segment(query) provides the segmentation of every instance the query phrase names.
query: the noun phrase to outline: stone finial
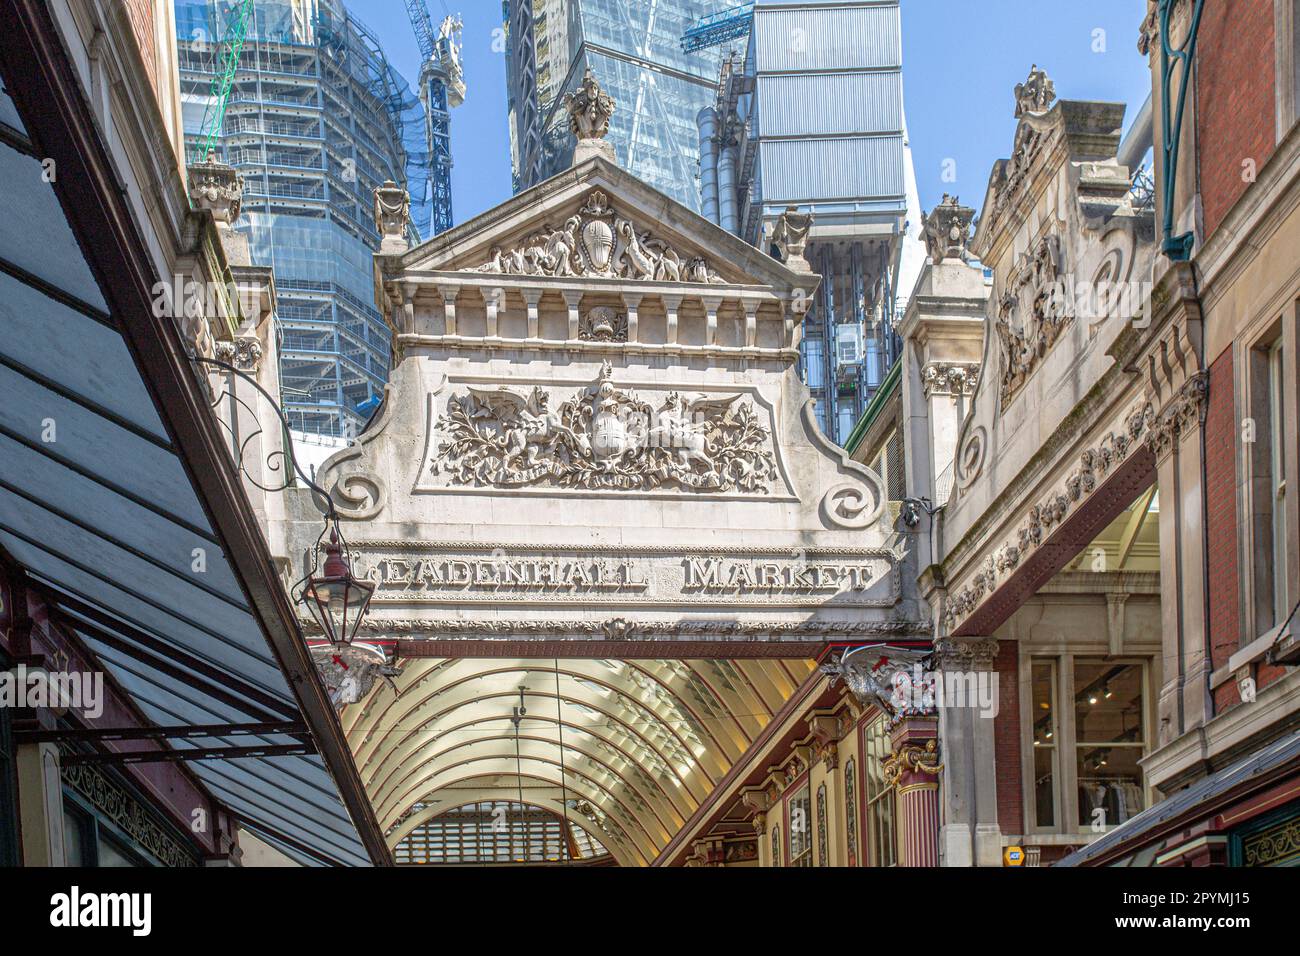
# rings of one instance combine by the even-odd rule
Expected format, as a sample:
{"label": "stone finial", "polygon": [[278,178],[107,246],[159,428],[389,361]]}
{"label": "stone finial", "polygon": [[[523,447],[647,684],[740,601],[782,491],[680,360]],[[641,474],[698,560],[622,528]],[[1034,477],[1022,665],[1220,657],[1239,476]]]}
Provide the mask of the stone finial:
{"label": "stone finial", "polygon": [[380,254],[402,253],[410,247],[407,236],[410,222],[410,201],[408,193],[391,180],[386,180],[384,184],[374,190],[375,201],[374,212],[375,224],[381,236]]}
{"label": "stone finial", "polygon": [[1026,114],[1034,114],[1046,112],[1055,100],[1056,96],[1053,82],[1044,71],[1033,64],[1025,82],[1017,84],[1014,91],[1016,102],[1015,118],[1019,118]]}
{"label": "stone finial", "polygon": [[813,272],[811,267],[804,254],[814,215],[810,213],[798,213],[798,206],[790,205],[777,220],[773,231],[772,240],[787,267],[800,272]]}
{"label": "stone finial", "polygon": [[924,219],[924,234],[928,255],[936,266],[948,257],[965,261],[969,258],[968,243],[974,212],[972,208],[960,205],[958,198],[945,193],[941,202]]}
{"label": "stone finial", "polygon": [[595,155],[600,155],[611,161],[616,160],[613,145],[604,139],[608,132],[610,120],[616,109],[615,101],[601,88],[589,67],[585,72],[580,89],[565,95],[563,103],[570,116],[570,129],[578,141],[574,156],[575,165]]}
{"label": "stone finial", "polygon": [[215,159],[213,153],[209,152],[204,162],[191,164],[188,168],[188,188],[192,208],[209,210],[218,225],[231,226],[238,220],[242,203],[243,179],[236,169]]}

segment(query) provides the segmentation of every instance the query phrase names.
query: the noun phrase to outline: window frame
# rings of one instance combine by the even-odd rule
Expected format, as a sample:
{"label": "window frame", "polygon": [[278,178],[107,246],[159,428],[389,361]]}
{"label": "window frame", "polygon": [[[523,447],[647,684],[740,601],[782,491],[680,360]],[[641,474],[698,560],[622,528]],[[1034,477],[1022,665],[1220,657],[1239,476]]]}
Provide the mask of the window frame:
{"label": "window frame", "polygon": [[[814,824],[810,771],[806,771],[788,787],[783,802],[783,815],[785,823],[785,850],[786,866],[795,867],[814,866],[813,852]],[[792,808],[802,798],[806,804],[804,823],[802,829],[804,848],[796,854],[795,837],[795,829],[793,825]]]}
{"label": "window frame", "polygon": [[[1296,561],[1287,550],[1296,538],[1295,476],[1296,472],[1296,413],[1287,389],[1294,389],[1296,325],[1300,302],[1293,302],[1283,314],[1257,324],[1244,339],[1239,364],[1242,384],[1237,390],[1240,416],[1254,421],[1254,442],[1244,443],[1239,433],[1234,439],[1241,446],[1238,502],[1239,532],[1239,566],[1247,570],[1240,575],[1239,650],[1259,641],[1271,645],[1296,600]],[[1272,555],[1269,562],[1255,560],[1261,552]]]}
{"label": "window frame", "polygon": [[[1098,836],[1120,824],[1107,824],[1101,833],[1093,833],[1090,823],[1079,824],[1078,775],[1078,750],[1080,745],[1075,724],[1075,663],[1102,663],[1115,666],[1128,665],[1139,667],[1141,684],[1142,756],[1149,755],[1155,749],[1156,704],[1152,681],[1153,668],[1151,659],[1132,655],[1110,656],[1102,646],[1095,649],[1025,649],[1021,656],[1021,666],[1027,682],[1021,685],[1023,705],[1021,729],[1023,820],[1026,835],[1055,836],[1072,839]],[[1049,661],[1054,663],[1055,752],[1052,826],[1039,826],[1037,820],[1035,782],[1035,754],[1033,722],[1022,718],[1033,713],[1032,670],[1034,665]],[[1153,805],[1152,787],[1143,772],[1140,788],[1145,809]]]}
{"label": "window frame", "polygon": [[[868,743],[877,733],[874,728],[879,725],[883,732],[878,735],[888,744],[888,738],[885,715],[877,713],[862,722],[859,729],[859,752],[861,756],[863,780],[861,797],[863,825],[862,830],[864,865],[870,867],[898,866],[900,857],[898,838],[898,810],[895,789],[886,783],[873,795],[871,791],[870,760],[878,758]],[[884,848],[881,844],[882,831],[886,829],[875,809],[887,801],[889,805],[888,827],[891,844],[887,862],[883,852]]]}

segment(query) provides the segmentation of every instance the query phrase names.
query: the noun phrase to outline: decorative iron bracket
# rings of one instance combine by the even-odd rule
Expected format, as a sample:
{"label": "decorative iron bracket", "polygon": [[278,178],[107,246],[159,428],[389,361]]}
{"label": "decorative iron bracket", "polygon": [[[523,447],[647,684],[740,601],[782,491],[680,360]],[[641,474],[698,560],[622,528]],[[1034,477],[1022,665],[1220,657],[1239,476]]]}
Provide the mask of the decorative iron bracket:
{"label": "decorative iron bracket", "polygon": [[[1163,236],[1161,250],[1171,261],[1189,261],[1195,237],[1191,231],[1176,236],[1172,235],[1174,215],[1173,203],[1177,180],[1177,163],[1187,95],[1192,69],[1204,0],[1195,0],[1187,35],[1178,49],[1171,46],[1169,25],[1172,11],[1178,0],[1158,0],[1158,7],[1161,53],[1161,108],[1163,164],[1162,176],[1163,212]],[[1171,116],[1170,90],[1174,73],[1180,66],[1181,70],[1176,109]]]}

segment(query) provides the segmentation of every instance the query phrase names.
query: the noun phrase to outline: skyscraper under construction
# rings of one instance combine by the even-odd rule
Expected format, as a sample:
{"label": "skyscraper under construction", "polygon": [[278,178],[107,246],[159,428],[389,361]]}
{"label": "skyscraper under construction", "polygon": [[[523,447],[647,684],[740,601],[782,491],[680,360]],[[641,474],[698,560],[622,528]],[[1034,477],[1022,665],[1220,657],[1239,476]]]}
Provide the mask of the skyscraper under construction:
{"label": "skyscraper under construction", "polygon": [[[379,241],[372,217],[374,188],[389,179],[407,185],[412,195],[412,218],[419,232],[428,235],[437,193],[427,188],[430,146],[424,104],[389,64],[375,34],[337,0],[262,0],[234,5],[218,0],[176,0],[181,93],[190,152],[212,145],[215,157],[239,169],[245,181],[240,229],[248,232],[254,261],[273,267],[277,291],[283,405],[295,431],[346,437],[364,423],[368,402],[380,395],[390,367],[389,330],[373,304],[372,253]],[[220,86],[232,36],[243,34],[243,40],[222,112]]]}

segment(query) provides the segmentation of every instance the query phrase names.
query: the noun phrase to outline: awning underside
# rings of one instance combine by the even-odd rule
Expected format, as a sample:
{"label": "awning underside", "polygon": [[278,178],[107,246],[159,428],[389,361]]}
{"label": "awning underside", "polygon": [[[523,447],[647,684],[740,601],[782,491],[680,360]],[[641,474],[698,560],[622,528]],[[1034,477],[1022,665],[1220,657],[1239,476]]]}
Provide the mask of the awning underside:
{"label": "awning underside", "polygon": [[[301,713],[154,406],[150,393],[103,300],[37,159],[0,143],[0,332],[0,545],[18,562],[148,719],[166,727],[302,720]],[[305,755],[189,761],[188,766],[233,813],[303,862],[370,863],[321,757]],[[175,749],[298,744],[303,738],[278,734],[173,740]]]}

